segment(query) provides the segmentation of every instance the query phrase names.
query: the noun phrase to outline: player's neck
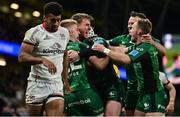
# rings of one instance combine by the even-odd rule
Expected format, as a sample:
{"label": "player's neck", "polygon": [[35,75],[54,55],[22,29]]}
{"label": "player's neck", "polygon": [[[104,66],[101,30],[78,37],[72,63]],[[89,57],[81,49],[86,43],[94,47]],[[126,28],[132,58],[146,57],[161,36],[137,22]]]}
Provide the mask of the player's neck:
{"label": "player's neck", "polygon": [[45,22],[43,22],[42,25],[44,29],[48,31],[48,30],[47,26]]}
{"label": "player's neck", "polygon": [[51,33],[57,32],[55,31],[50,30],[50,27],[49,29],[47,25],[44,21],[42,24],[42,27],[47,31]]}
{"label": "player's neck", "polygon": [[142,42],[141,38],[137,38],[136,43],[135,41],[136,45],[138,45],[142,43]]}
{"label": "player's neck", "polygon": [[73,42],[80,42],[79,39],[74,38],[70,37],[70,40]]}

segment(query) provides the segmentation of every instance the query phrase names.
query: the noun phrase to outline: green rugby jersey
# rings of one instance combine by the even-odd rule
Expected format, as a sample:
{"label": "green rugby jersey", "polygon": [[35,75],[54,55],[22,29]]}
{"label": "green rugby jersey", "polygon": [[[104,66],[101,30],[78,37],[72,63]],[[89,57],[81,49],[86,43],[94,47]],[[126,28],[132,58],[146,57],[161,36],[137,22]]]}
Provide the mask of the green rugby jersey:
{"label": "green rugby jersey", "polygon": [[[74,91],[90,88],[90,86],[87,78],[86,67],[86,61],[85,59],[81,57],[80,59],[76,61],[69,64],[68,74],[68,78],[70,86],[72,90],[73,91]],[[76,42],[69,42],[67,46],[67,50],[72,50],[79,51],[82,46],[86,46],[85,47],[89,45],[82,44],[84,43]]]}
{"label": "green rugby jersey", "polygon": [[[95,68],[93,67],[95,66],[89,66],[88,69],[88,77],[90,81],[93,86],[97,86],[99,84],[104,85],[102,84],[109,82],[107,83],[112,83],[112,82],[116,83],[117,82],[121,82],[117,75],[116,74],[115,70],[114,70],[112,61],[109,61],[109,62],[106,68],[102,70],[98,70]],[[88,44],[91,48],[94,44],[101,44],[105,46],[106,48],[108,45],[105,39],[101,37],[96,37],[91,40],[84,40],[84,43]]]}
{"label": "green rugby jersey", "polygon": [[135,74],[134,79],[135,77],[138,81],[138,87],[137,89],[139,92],[150,93],[157,91],[163,90],[163,88],[160,81],[159,76],[159,69],[158,54],[157,50],[151,44],[147,43],[142,43],[138,45],[137,45],[134,50],[133,50],[128,54],[132,61],[131,64],[132,65],[134,66],[134,70]]}
{"label": "green rugby jersey", "polygon": [[[131,40],[131,36],[129,35],[121,35],[119,36],[118,36],[108,41],[109,45],[115,46],[119,46],[122,45],[129,48],[128,49],[129,52],[135,48],[135,42],[134,44]],[[127,90],[132,91],[130,90],[134,91],[131,93],[135,93],[135,94],[139,92],[136,92],[137,86],[137,79],[133,76],[135,76],[135,71],[134,73],[135,67],[134,68],[133,64],[128,64],[124,67],[126,68],[126,73],[128,80]]]}
{"label": "green rugby jersey", "polygon": [[[123,46],[128,47],[128,51],[130,52],[131,50],[135,49],[135,43],[131,41],[131,36],[129,35],[121,35],[116,37],[112,39],[111,39],[108,41],[109,45],[116,46],[125,45]],[[135,68],[136,70],[136,65],[134,64],[128,64],[124,67],[126,68],[126,73],[128,80],[128,84],[127,88],[128,90],[132,90],[134,94],[135,93],[137,93],[133,91],[137,89],[137,80],[134,76],[136,75]],[[161,42],[157,39],[156,40],[153,36],[153,40],[154,40],[159,43]]]}
{"label": "green rugby jersey", "polygon": [[[113,46],[117,46],[124,45],[126,48],[127,46],[129,51],[130,51],[134,48],[135,44],[135,43],[131,41],[131,36],[129,35],[121,35],[119,36],[118,36],[107,41],[108,44]],[[157,39],[153,37],[152,38],[155,42],[159,43],[161,42]]]}
{"label": "green rugby jersey", "polygon": [[128,49],[128,50],[132,50],[133,46],[135,45],[134,42],[131,41],[131,36],[129,35],[122,35],[118,36],[112,39],[107,41],[109,45],[116,46],[121,46],[119,45],[123,46],[122,45],[129,48]]}
{"label": "green rugby jersey", "polygon": [[107,41],[109,44],[110,45],[114,46],[125,45],[127,48],[128,45],[131,41],[131,36],[129,35],[121,35],[119,36],[118,36],[112,39]]}

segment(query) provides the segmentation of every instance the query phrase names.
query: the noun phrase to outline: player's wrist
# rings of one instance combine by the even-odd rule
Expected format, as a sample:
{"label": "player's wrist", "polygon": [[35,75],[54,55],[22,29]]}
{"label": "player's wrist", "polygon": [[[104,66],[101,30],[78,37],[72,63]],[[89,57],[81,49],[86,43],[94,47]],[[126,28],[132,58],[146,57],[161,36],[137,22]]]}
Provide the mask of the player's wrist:
{"label": "player's wrist", "polygon": [[107,48],[106,47],[103,51],[104,54],[109,55],[109,54],[111,50]]}
{"label": "player's wrist", "polygon": [[174,102],[174,98],[170,98],[170,102]]}
{"label": "player's wrist", "polygon": [[170,105],[174,105],[174,99],[170,99],[169,102]]}
{"label": "player's wrist", "polygon": [[40,63],[43,63],[44,60],[41,56],[39,59]]}
{"label": "player's wrist", "polygon": [[168,105],[174,106],[174,103],[170,102],[169,103]]}

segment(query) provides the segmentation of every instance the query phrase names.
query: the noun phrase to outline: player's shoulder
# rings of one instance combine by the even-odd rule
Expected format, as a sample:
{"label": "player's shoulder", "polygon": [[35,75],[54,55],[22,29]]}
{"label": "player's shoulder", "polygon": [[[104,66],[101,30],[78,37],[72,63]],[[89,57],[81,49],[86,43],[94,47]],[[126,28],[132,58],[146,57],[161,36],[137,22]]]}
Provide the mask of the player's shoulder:
{"label": "player's shoulder", "polygon": [[31,35],[36,33],[37,32],[41,29],[40,25],[36,25],[38,26],[32,27],[26,31],[25,35],[28,36],[26,35]]}
{"label": "player's shoulder", "polygon": [[119,35],[114,38],[130,38],[132,37],[128,34],[121,34],[123,35]]}
{"label": "player's shoulder", "polygon": [[59,31],[63,33],[68,33],[68,30],[66,28],[59,26]]}
{"label": "player's shoulder", "polygon": [[105,40],[105,38],[99,36],[97,36],[93,38],[95,39],[93,40]]}

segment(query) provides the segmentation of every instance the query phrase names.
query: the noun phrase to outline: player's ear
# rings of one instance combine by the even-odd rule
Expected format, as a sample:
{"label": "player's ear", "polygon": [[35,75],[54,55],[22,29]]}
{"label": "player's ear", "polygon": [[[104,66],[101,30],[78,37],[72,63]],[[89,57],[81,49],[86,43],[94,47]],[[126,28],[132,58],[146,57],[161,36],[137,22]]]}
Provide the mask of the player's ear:
{"label": "player's ear", "polygon": [[43,21],[47,23],[47,21],[46,16],[43,16]]}
{"label": "player's ear", "polygon": [[140,37],[143,33],[141,29],[138,29],[137,33]]}

